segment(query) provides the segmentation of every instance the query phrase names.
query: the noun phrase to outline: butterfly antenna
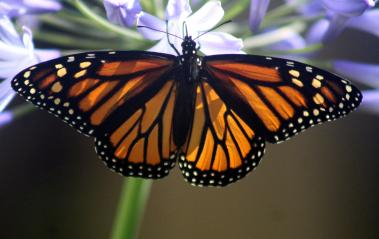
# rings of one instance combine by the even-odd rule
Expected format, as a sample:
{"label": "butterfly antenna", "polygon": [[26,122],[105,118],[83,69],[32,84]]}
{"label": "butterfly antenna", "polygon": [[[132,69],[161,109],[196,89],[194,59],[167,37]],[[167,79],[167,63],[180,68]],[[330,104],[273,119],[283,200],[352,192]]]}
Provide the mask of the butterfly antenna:
{"label": "butterfly antenna", "polygon": [[228,20],[224,22],[206,31],[199,35],[194,39],[192,40],[195,40],[208,33],[209,32],[210,32],[222,26],[231,22],[232,22],[232,20]]}
{"label": "butterfly antenna", "polygon": [[[185,36],[188,36],[188,30],[186,22],[184,20],[183,25],[183,29],[185,29]],[[183,33],[184,35],[184,32]],[[184,39],[184,36],[183,37]]]}
{"label": "butterfly antenna", "polygon": [[137,25],[137,28],[145,28],[155,31],[159,32],[164,33],[166,34],[177,38],[182,40],[184,39],[176,35],[170,33],[166,30],[167,31],[162,31],[157,29],[146,26]]}
{"label": "butterfly antenna", "polygon": [[170,40],[168,30],[168,20],[166,20],[166,26],[167,40],[169,44],[174,50],[177,54],[179,56],[180,54],[178,50],[176,48],[174,44],[170,42]]}

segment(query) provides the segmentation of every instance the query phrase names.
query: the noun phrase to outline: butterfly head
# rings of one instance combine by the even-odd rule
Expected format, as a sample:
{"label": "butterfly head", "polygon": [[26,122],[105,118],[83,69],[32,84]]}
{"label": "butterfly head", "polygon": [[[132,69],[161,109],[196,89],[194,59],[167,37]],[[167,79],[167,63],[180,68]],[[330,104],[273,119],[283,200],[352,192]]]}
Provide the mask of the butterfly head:
{"label": "butterfly head", "polygon": [[197,51],[196,47],[196,43],[192,38],[191,36],[185,36],[183,41],[181,45],[182,47],[182,55],[185,56],[191,56],[196,55]]}

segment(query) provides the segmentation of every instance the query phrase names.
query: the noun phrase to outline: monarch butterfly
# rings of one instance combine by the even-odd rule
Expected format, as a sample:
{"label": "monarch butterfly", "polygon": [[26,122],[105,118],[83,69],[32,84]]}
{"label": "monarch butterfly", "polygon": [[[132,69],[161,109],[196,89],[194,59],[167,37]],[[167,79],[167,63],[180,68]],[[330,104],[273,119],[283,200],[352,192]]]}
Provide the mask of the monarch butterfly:
{"label": "monarch butterfly", "polygon": [[265,151],[265,142],[276,143],[286,140],[313,125],[339,118],[358,107],[362,98],[360,91],[349,82],[329,72],[298,62],[265,56],[230,54],[199,57],[195,41],[187,33],[182,42],[182,55],[175,49],[179,56],[161,53],[142,51],[108,51],[90,52],[67,56],[38,64],[22,71],[12,81],[12,88],[29,101],[41,108],[46,109],[83,134],[95,138],[95,150],[108,167],[122,175],[155,179],[165,177],[177,162],[186,181],[199,186],[224,186],[240,179],[257,166]]}

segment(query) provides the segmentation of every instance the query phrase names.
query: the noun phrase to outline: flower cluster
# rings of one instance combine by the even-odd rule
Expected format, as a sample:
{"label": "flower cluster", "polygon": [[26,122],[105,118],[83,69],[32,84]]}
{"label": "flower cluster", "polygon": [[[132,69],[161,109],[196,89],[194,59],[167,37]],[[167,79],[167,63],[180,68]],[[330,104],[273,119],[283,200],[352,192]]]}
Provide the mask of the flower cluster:
{"label": "flower cluster", "polygon": [[[137,30],[147,39],[159,42],[150,49],[150,51],[163,52],[171,54],[176,54],[174,50],[168,43],[172,42],[177,50],[181,53],[181,39],[165,34],[167,28],[169,33],[181,37],[186,30],[190,36],[196,37],[202,33],[214,27],[224,17],[224,11],[219,1],[210,1],[203,5],[197,12],[193,13],[188,0],[177,0],[179,1],[170,0],[167,5],[165,13],[165,21],[159,18],[143,11],[138,1],[116,0],[105,0],[104,3],[108,18],[111,22],[125,26],[130,27],[135,25],[142,26]],[[229,34],[221,32],[209,32],[206,37],[197,39],[197,44],[202,47],[199,50],[205,54],[213,54],[234,53],[239,54],[244,53],[240,50],[243,47],[242,40],[235,37]],[[182,28],[186,25],[186,29]]]}
{"label": "flower cluster", "polygon": [[[20,35],[16,30],[11,19],[13,18],[22,16],[26,14],[32,14],[58,11],[62,6],[57,2],[45,0],[33,1],[9,1],[5,0],[0,3],[0,79],[2,79],[0,86],[0,112],[2,112],[12,99],[16,93],[11,89],[10,83],[11,79],[21,70],[31,65],[54,58],[59,56],[59,52],[55,50],[47,50],[35,49],[32,38],[32,32],[28,27],[24,26],[22,28],[22,32]],[[12,118],[12,114],[10,112],[6,112],[0,115],[0,124],[8,121]]]}

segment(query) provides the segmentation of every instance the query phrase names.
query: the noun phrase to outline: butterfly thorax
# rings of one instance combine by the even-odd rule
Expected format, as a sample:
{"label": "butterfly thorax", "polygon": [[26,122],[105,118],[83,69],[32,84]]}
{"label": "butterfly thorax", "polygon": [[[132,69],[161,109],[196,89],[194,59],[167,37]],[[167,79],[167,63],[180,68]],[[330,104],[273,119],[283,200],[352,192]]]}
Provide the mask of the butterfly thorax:
{"label": "butterfly thorax", "polygon": [[182,65],[184,73],[184,77],[186,81],[193,82],[197,80],[198,78],[199,73],[201,64],[201,59],[197,54],[197,50],[195,41],[193,40],[191,36],[185,36],[184,40],[182,43],[182,55],[179,57],[180,61],[180,65]]}

